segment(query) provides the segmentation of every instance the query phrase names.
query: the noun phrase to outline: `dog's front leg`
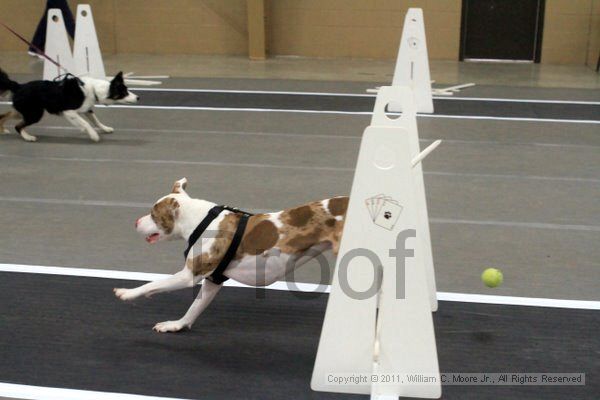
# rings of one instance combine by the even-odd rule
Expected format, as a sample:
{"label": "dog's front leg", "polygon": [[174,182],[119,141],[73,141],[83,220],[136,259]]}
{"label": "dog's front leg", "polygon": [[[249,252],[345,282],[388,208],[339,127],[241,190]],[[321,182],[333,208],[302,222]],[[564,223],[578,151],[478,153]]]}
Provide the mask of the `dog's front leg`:
{"label": "dog's front leg", "polygon": [[173,291],[185,288],[193,287],[199,278],[195,278],[192,273],[188,268],[184,267],[182,270],[175,274],[166,278],[157,280],[132,289],[118,288],[112,289],[117,297],[122,300],[127,301],[133,300],[143,296],[149,297],[157,293]]}
{"label": "dog's front leg", "polygon": [[91,140],[98,142],[100,139],[100,137],[93,127],[78,114],[77,111],[72,110],[68,110],[63,112],[63,114],[68,121],[74,126],[80,128],[80,130],[87,133]]}
{"label": "dog's front leg", "polygon": [[100,122],[93,110],[94,109],[91,109],[85,113],[86,118],[90,121],[91,124],[95,126],[102,132],[107,134],[115,132],[114,131],[114,129],[105,125]]}
{"label": "dog's front leg", "polygon": [[205,279],[199,292],[198,295],[184,316],[180,319],[176,321],[168,321],[157,323],[153,329],[158,332],[176,332],[185,329],[190,329],[193,324],[198,317],[208,306],[212,301],[222,286],[214,283],[207,279]]}

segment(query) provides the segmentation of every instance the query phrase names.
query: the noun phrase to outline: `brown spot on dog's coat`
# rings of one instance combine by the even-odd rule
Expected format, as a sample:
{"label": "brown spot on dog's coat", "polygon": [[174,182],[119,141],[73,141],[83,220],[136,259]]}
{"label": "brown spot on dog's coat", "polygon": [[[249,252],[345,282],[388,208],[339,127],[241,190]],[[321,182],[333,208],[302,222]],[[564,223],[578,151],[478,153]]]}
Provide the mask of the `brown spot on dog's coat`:
{"label": "brown spot on dog's coat", "polygon": [[295,252],[301,252],[306,250],[311,247],[320,242],[321,234],[322,230],[317,227],[317,228],[304,234],[299,234],[292,237],[287,243],[287,245],[295,250]]}
{"label": "brown spot on dog's coat", "polygon": [[191,261],[190,259],[186,260],[186,267],[191,270],[194,275],[208,275],[217,267],[220,260],[211,256],[209,252],[194,257]]}
{"label": "brown spot on dog's coat", "polygon": [[[175,181],[175,182],[172,188],[172,193],[180,193],[184,190],[185,190],[187,186],[187,182],[184,177],[182,180]],[[183,185],[182,182],[181,182],[183,179]]]}
{"label": "brown spot on dog's coat", "polygon": [[340,216],[345,215],[348,206],[349,198],[347,197],[337,197],[329,200],[328,207],[330,213],[334,216]]}
{"label": "brown spot on dog's coat", "polygon": [[297,207],[290,210],[286,211],[282,214],[282,219],[284,222],[296,227],[301,227],[306,225],[314,215],[313,211],[309,205],[305,205],[303,206]]}
{"label": "brown spot on dog's coat", "polygon": [[218,230],[210,248],[208,249],[204,249],[200,255],[196,255],[195,254],[190,266],[190,261],[186,259],[186,266],[191,269],[194,275],[208,275],[217,267],[224,256],[231,243],[239,222],[240,216],[239,214],[231,213],[226,215],[219,224]]}
{"label": "brown spot on dog's coat", "polygon": [[[274,215],[260,214],[250,217],[241,243],[236,255],[235,259],[239,260],[245,256],[257,256],[272,248],[278,248],[282,253],[291,254],[299,254],[320,243],[329,242],[334,253],[337,254],[344,224],[344,217],[348,203],[348,197],[340,197],[328,200],[328,209],[324,208],[324,202],[312,202],[305,205],[282,211],[279,215],[279,220],[282,225],[276,224],[270,219]],[[212,243],[210,249],[203,250],[202,255],[195,255],[192,261],[188,260],[185,265],[196,275],[208,276],[218,265],[230,245],[240,220],[240,214],[231,213],[226,215],[220,223],[218,235]],[[343,216],[340,218],[332,218],[332,216]]]}
{"label": "brown spot on dog's coat", "polygon": [[263,253],[264,251],[273,247],[279,241],[279,233],[277,227],[272,222],[267,219],[268,217],[264,215],[257,215],[250,218],[240,247],[242,252],[248,254],[255,255]]}
{"label": "brown spot on dog's coat", "polygon": [[156,224],[167,234],[169,234],[173,231],[174,225],[174,221],[177,215],[179,204],[174,198],[168,197],[153,205],[151,212],[151,217]]}

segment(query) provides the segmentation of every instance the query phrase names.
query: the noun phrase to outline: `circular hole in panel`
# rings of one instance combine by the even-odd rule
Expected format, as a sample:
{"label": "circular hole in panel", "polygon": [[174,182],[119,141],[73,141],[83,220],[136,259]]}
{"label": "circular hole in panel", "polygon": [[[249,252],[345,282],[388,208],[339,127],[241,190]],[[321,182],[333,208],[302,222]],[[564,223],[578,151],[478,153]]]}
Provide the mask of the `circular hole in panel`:
{"label": "circular hole in panel", "polygon": [[382,170],[388,170],[394,167],[396,161],[397,155],[394,149],[384,145],[380,145],[376,150],[372,161],[374,166]]}
{"label": "circular hole in panel", "polygon": [[81,15],[85,17],[87,16],[87,11],[86,10],[82,10]]}
{"label": "circular hole in panel", "polygon": [[392,103],[387,103],[389,104],[386,104],[384,111],[387,118],[391,120],[397,120],[402,116],[402,112],[396,111],[391,111],[390,108],[390,104]]}
{"label": "circular hole in panel", "polygon": [[409,37],[408,40],[409,47],[413,49],[417,49],[419,45],[419,41],[418,39],[414,37]]}
{"label": "circular hole in panel", "polygon": [[60,21],[59,20],[58,16],[54,15],[52,18],[52,21],[56,22]]}

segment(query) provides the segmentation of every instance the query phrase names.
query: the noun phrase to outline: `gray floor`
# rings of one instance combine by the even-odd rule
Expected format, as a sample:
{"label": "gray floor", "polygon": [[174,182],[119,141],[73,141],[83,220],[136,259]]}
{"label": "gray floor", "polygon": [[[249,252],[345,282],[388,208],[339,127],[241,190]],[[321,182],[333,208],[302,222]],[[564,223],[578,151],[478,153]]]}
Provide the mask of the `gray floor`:
{"label": "gray floor", "polygon": [[[181,267],[184,243],[178,242],[149,246],[134,233],[133,220],[145,213],[155,199],[167,193],[175,179],[185,176],[189,179],[189,192],[195,196],[252,210],[272,210],[349,192],[360,136],[369,122],[369,116],[248,112],[98,109],[99,117],[117,131],[95,145],[60,118],[49,117],[30,131],[39,135],[39,143],[27,144],[14,135],[0,137],[0,258],[0,263],[12,263],[173,273]],[[600,220],[600,124],[591,124],[420,118],[419,127],[423,145],[437,138],[446,140],[424,163],[438,291],[575,299],[599,300]],[[369,84],[262,81],[192,79],[168,81],[171,87],[360,92]],[[518,90],[481,86],[460,95],[571,100],[598,100],[597,91],[522,88]],[[503,269],[506,284],[494,290],[484,288],[479,279],[480,272],[489,265]],[[296,280],[316,283],[321,275],[316,265],[311,264],[297,272]]]}

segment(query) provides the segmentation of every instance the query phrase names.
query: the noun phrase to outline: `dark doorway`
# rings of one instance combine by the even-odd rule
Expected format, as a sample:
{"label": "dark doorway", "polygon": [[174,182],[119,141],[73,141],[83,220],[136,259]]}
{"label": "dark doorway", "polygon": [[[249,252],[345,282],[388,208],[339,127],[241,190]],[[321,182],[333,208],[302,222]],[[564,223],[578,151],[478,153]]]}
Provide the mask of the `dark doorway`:
{"label": "dark doorway", "polygon": [[545,0],[463,0],[462,14],[460,60],[518,61],[533,62],[540,62],[542,32]]}

